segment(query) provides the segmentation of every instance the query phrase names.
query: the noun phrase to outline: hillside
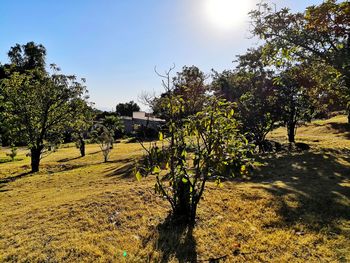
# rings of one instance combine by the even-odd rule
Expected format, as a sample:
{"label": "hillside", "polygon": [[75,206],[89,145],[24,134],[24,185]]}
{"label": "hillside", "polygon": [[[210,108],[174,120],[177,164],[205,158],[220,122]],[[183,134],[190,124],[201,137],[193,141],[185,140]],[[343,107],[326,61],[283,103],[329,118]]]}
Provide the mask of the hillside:
{"label": "hillside", "polygon": [[[0,150],[0,262],[193,262],[222,257],[224,262],[350,262],[350,129],[343,115],[324,121],[317,121],[298,128],[296,139],[311,145],[310,151],[289,153],[267,154],[259,159],[263,165],[255,170],[251,179],[224,182],[222,189],[210,182],[199,207],[197,224],[194,230],[170,227],[167,218],[170,208],[164,199],[154,194],[152,176],[137,183],[132,172],[134,159],[142,154],[142,148],[136,143],[123,142],[115,145],[109,162],[105,163],[97,145],[88,145],[86,157],[80,158],[75,145],[66,145],[42,160],[42,170],[34,175],[28,174],[30,161],[24,149],[19,150],[18,161],[6,163],[6,148]],[[269,139],[285,142],[286,132],[281,127],[270,134]]]}

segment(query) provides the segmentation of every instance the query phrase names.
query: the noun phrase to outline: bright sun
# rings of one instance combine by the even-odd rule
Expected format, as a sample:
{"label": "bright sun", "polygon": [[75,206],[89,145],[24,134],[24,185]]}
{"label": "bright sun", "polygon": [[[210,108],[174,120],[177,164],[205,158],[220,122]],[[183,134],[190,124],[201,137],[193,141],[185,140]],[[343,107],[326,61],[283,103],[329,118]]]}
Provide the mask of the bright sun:
{"label": "bright sun", "polygon": [[251,10],[252,6],[251,5],[251,1],[247,0],[204,0],[204,10],[208,19],[209,19],[211,23],[218,27],[222,29],[231,29],[241,24],[247,20],[247,13]]}

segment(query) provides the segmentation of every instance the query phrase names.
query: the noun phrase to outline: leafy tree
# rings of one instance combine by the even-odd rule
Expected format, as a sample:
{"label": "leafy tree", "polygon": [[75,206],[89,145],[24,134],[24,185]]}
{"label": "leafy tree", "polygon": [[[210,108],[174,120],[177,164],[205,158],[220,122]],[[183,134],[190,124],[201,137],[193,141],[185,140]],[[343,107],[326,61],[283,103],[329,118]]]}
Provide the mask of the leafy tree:
{"label": "leafy tree", "polygon": [[[4,117],[5,119],[4,112],[4,99],[2,86],[0,85],[0,146],[3,145],[4,145],[4,138],[8,132],[8,130],[5,124]],[[1,84],[2,79],[6,78],[5,77],[5,70],[4,66],[0,64],[0,84]],[[7,142],[9,141],[8,139]],[[6,138],[5,139],[6,141]],[[6,143],[5,144],[6,146]]]}
{"label": "leafy tree", "polygon": [[[159,97],[154,99],[152,104],[152,108],[155,115],[168,120],[169,116],[166,114],[167,110],[166,100],[168,96],[174,95],[178,96],[182,98],[181,103],[183,117],[189,116],[199,112],[202,108],[206,99],[208,90],[208,86],[205,84],[206,76],[198,67],[194,66],[184,66],[181,72],[178,72],[172,80],[173,84],[173,89],[169,90],[164,93]],[[169,76],[164,76],[158,73],[157,74],[161,77],[167,78]]]}
{"label": "leafy tree", "polygon": [[11,161],[14,161],[16,156],[17,156],[17,147],[16,147],[13,145],[11,145],[11,149],[10,153],[5,154],[11,158]]}
{"label": "leafy tree", "polygon": [[117,104],[116,108],[116,112],[118,116],[127,116],[132,117],[134,111],[135,112],[140,111],[140,108],[138,104],[133,101],[132,101],[125,103],[121,103]]}
{"label": "leafy tree", "polygon": [[335,68],[341,75],[346,87],[347,107],[349,113],[348,117],[350,123],[350,19],[350,4],[348,1],[338,2],[335,0],[328,0],[319,5],[308,7],[304,13],[291,13],[289,9],[285,8],[277,11],[267,4],[262,4],[258,10],[251,12],[251,16],[253,24],[253,33],[266,41],[266,49],[275,51],[270,58],[279,64],[281,59],[305,61],[308,60],[323,62]]}
{"label": "leafy tree", "polygon": [[[214,97],[208,100],[201,111],[183,120],[183,97],[167,92],[170,96],[165,97],[169,119],[167,126],[168,133],[166,135],[168,143],[159,148],[156,143],[151,144],[148,149],[142,144],[147,153],[136,174],[138,180],[150,174],[156,174],[155,191],[166,197],[172,207],[173,217],[190,225],[194,224],[198,204],[204,191],[207,180],[215,180],[221,187],[221,180],[234,177],[246,173],[249,162],[247,156],[252,147],[238,129],[238,124],[233,115],[234,111],[231,103],[218,100]],[[164,82],[167,91],[171,91],[170,82]],[[161,132],[159,140],[164,140]],[[166,173],[160,173],[164,169]]]}
{"label": "leafy tree", "polygon": [[86,142],[85,142],[89,134],[89,132],[93,125],[94,112],[91,106],[86,101],[81,99],[78,99],[74,101],[75,106],[74,108],[76,112],[75,113],[76,118],[71,122],[69,129],[72,133],[77,147],[79,148],[81,156],[84,157],[85,155],[85,148]]}
{"label": "leafy tree", "polygon": [[216,96],[224,98],[237,104],[237,117],[241,124],[243,130],[248,134],[250,139],[262,150],[266,136],[270,131],[276,127],[280,118],[280,106],[278,103],[278,87],[273,83],[274,71],[268,70],[263,61],[262,49],[250,49],[246,54],[238,57],[239,63],[235,71],[225,71],[221,74],[215,73],[212,84],[212,87]]}
{"label": "leafy tree", "polygon": [[46,146],[58,142],[61,137],[63,132],[70,122],[75,119],[74,101],[77,99],[84,99],[83,95],[87,92],[82,84],[78,82],[74,76],[67,76],[60,73],[57,67],[53,66],[53,74],[45,72],[40,69],[36,70],[28,70],[24,73],[16,72],[11,73],[8,78],[2,80],[5,105],[6,122],[9,126],[14,139],[20,138],[26,142],[31,152],[31,164],[32,172],[37,172],[39,169],[39,163]]}
{"label": "leafy tree", "polygon": [[[45,63],[46,49],[42,45],[38,45],[33,42],[28,42],[27,44],[21,45],[17,44],[9,49],[8,56],[11,64],[0,65],[0,82],[4,79],[8,77],[14,72],[24,73],[28,70],[35,70],[39,72],[45,72]],[[9,127],[6,126],[6,122],[2,120],[1,113],[0,115],[0,134],[2,141],[3,145],[8,145],[11,143],[10,132]],[[4,106],[0,106],[0,113],[5,111]],[[0,88],[0,102],[1,100],[1,86]],[[18,142],[22,144],[25,142]]]}
{"label": "leafy tree", "polygon": [[11,64],[6,66],[8,67],[12,66],[14,71],[18,72],[23,73],[27,70],[31,70],[36,69],[36,70],[45,71],[45,64],[46,50],[44,46],[40,44],[38,45],[33,42],[28,42],[27,44],[21,45],[17,44],[9,50],[8,55]]}
{"label": "leafy tree", "polygon": [[92,136],[94,142],[98,143],[102,152],[104,158],[104,162],[107,162],[112,148],[113,141],[113,137],[111,131],[101,124],[96,124],[94,128],[93,127]]}
{"label": "leafy tree", "polygon": [[302,70],[304,69],[300,66],[296,66],[285,71],[280,74],[280,76],[276,77],[275,82],[280,85],[279,94],[279,104],[282,106],[281,111],[282,120],[283,120],[287,128],[288,139],[290,143],[295,143],[295,136],[297,128],[298,121],[310,121],[314,113],[315,109],[308,94],[308,84],[307,80],[303,79]]}
{"label": "leafy tree", "polygon": [[[118,133],[121,133],[123,129],[123,124],[120,118],[116,116],[110,115],[111,116],[106,116],[105,118],[101,120],[102,125],[109,130],[109,131],[113,138],[115,140],[118,135]],[[112,148],[113,146],[113,140],[112,142]]]}
{"label": "leafy tree", "polygon": [[298,73],[297,80],[302,88],[310,103],[314,109],[314,118],[323,118],[329,116],[329,113],[333,111],[340,111],[346,109],[346,88],[339,80],[339,73],[330,65],[323,63],[310,61],[312,62],[304,62],[296,67]]}

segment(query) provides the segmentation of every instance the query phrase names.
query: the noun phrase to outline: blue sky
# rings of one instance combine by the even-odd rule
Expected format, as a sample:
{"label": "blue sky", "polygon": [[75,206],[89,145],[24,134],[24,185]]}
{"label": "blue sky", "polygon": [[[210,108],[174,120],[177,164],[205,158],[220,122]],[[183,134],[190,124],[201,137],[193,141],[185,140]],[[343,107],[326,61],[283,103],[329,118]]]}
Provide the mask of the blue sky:
{"label": "blue sky", "polygon": [[[7,62],[7,53],[10,47],[17,43],[23,44],[32,41],[43,44],[47,50],[47,62],[56,64],[61,67],[64,73],[71,74],[86,78],[91,101],[95,102],[97,109],[113,110],[118,102],[137,101],[138,97],[143,91],[161,93],[160,78],[154,73],[154,65],[162,72],[175,63],[177,72],[185,65],[195,65],[208,74],[212,68],[219,71],[234,68],[233,61],[236,55],[244,53],[247,48],[257,45],[257,40],[249,38],[248,16],[241,15],[235,24],[224,28],[218,26],[209,18],[203,7],[206,0],[63,0],[59,1],[47,0],[0,0],[0,62]],[[295,11],[301,11],[307,6],[322,2],[315,0],[296,1],[288,0],[274,0],[278,7],[288,7]],[[248,2],[253,8],[257,0],[231,0],[234,4],[234,10],[240,10],[243,2]]]}

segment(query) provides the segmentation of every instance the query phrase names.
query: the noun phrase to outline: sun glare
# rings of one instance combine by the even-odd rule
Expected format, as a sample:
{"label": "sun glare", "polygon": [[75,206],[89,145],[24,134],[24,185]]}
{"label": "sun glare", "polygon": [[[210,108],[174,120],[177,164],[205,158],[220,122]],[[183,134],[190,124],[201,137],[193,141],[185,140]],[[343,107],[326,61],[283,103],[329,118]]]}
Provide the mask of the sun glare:
{"label": "sun glare", "polygon": [[221,29],[231,29],[236,27],[243,23],[247,20],[247,13],[251,10],[252,6],[251,5],[251,1],[247,0],[204,0],[204,10],[207,18],[212,24]]}

